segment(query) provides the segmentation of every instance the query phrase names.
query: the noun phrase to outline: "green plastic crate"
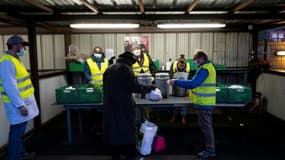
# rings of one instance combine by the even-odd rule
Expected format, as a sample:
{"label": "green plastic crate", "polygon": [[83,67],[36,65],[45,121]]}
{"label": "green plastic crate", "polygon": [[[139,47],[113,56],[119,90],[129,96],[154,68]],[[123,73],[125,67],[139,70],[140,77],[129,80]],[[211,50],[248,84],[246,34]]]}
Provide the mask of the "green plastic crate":
{"label": "green plastic crate", "polygon": [[218,70],[228,70],[228,68],[224,65],[218,64],[214,64],[215,69]]}
{"label": "green plastic crate", "polygon": [[227,103],[228,101],[228,86],[225,84],[217,84],[216,89],[216,102],[219,103]]}
{"label": "green plastic crate", "polygon": [[102,86],[96,86],[82,85],[78,88],[79,98],[81,103],[100,103],[102,102],[103,94],[103,90]]}
{"label": "green plastic crate", "polygon": [[190,66],[191,71],[193,71],[197,70],[197,66],[194,64],[192,59],[187,59],[186,61]]}
{"label": "green plastic crate", "polygon": [[153,61],[154,65],[156,69],[156,70],[160,70],[160,63],[158,59],[157,59]]}
{"label": "green plastic crate", "polygon": [[244,104],[248,103],[252,101],[252,89],[250,87],[239,85],[232,85],[228,86],[228,95],[229,93],[228,103],[244,103]]}
{"label": "green plastic crate", "polygon": [[56,102],[59,104],[77,103],[79,103],[78,95],[79,97],[77,89],[73,87],[71,89],[71,86],[64,86],[62,87],[61,87],[57,89],[56,90]]}
{"label": "green plastic crate", "polygon": [[72,72],[83,72],[84,70],[84,63],[77,62],[75,61],[71,61],[71,63],[70,61],[68,65],[69,67],[69,71]]}

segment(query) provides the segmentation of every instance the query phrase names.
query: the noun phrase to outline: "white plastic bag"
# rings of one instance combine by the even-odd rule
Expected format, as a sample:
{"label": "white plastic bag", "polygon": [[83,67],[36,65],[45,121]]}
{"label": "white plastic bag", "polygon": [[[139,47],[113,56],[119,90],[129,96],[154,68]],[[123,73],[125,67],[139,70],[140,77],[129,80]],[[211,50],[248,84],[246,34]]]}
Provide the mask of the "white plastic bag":
{"label": "white plastic bag", "polygon": [[148,99],[154,101],[158,101],[162,99],[162,94],[160,90],[161,89],[156,88],[156,89],[151,91],[150,93],[146,94],[146,99]]}
{"label": "white plastic bag", "polygon": [[141,126],[139,132],[140,135],[142,135],[142,139],[138,141],[138,149],[140,153],[140,154],[145,155],[149,155],[151,153],[152,145],[153,141],[157,131],[157,127],[154,123],[147,121],[145,121]]}

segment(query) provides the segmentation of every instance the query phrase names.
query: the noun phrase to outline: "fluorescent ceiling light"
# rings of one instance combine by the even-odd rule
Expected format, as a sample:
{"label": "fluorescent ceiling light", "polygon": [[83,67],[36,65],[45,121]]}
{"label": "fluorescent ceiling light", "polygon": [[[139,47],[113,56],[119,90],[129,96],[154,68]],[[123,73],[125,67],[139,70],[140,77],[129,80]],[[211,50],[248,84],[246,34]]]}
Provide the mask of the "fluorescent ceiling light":
{"label": "fluorescent ceiling light", "polygon": [[124,24],[114,23],[113,24],[111,23],[107,24],[109,23],[92,23],[94,24],[88,23],[90,24],[70,24],[71,29],[72,28],[81,29],[123,29],[138,28],[139,26],[139,24],[125,23]]}
{"label": "fluorescent ceiling light", "polygon": [[227,11],[192,11],[188,14],[226,14],[229,12]]}
{"label": "fluorescent ceiling light", "polygon": [[170,24],[158,24],[157,27],[163,29],[175,29],[190,28],[222,28],[226,26],[226,24],[214,23],[192,23],[176,24],[172,24],[168,23]]}
{"label": "fluorescent ceiling light", "polygon": [[108,15],[137,15],[142,13],[140,12],[102,12],[103,14]]}
{"label": "fluorescent ceiling light", "polygon": [[285,56],[285,51],[277,51],[277,53],[276,54],[280,56]]}
{"label": "fluorescent ceiling light", "polygon": [[183,11],[146,11],[145,13],[146,15],[157,14],[165,15],[174,14],[185,14],[185,12]]}

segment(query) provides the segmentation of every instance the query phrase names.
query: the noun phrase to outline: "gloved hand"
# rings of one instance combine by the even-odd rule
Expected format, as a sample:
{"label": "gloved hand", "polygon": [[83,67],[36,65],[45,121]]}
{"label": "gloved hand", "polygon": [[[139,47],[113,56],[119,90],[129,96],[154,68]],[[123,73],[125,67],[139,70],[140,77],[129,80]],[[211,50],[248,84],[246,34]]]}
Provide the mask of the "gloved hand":
{"label": "gloved hand", "polygon": [[92,81],[89,81],[88,84],[88,86],[94,86],[96,84]]}
{"label": "gloved hand", "polygon": [[172,79],[168,80],[168,82],[172,87],[174,84],[176,79]]}
{"label": "gloved hand", "polygon": [[152,84],[151,86],[151,90],[154,90],[158,87],[156,85]]}

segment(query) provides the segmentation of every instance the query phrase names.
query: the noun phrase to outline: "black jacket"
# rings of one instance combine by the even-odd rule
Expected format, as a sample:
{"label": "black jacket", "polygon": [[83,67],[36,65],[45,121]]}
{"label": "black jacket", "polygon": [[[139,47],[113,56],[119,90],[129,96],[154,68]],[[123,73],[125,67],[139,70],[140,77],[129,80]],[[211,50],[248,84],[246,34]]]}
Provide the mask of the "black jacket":
{"label": "black jacket", "polygon": [[103,76],[104,106],[104,137],[107,144],[115,145],[136,144],[136,127],[135,106],[135,102],[132,96],[132,93],[146,93],[151,91],[151,86],[140,86],[137,81],[132,70],[131,65],[127,60],[123,58],[119,58],[116,64],[110,66],[105,72]]}

